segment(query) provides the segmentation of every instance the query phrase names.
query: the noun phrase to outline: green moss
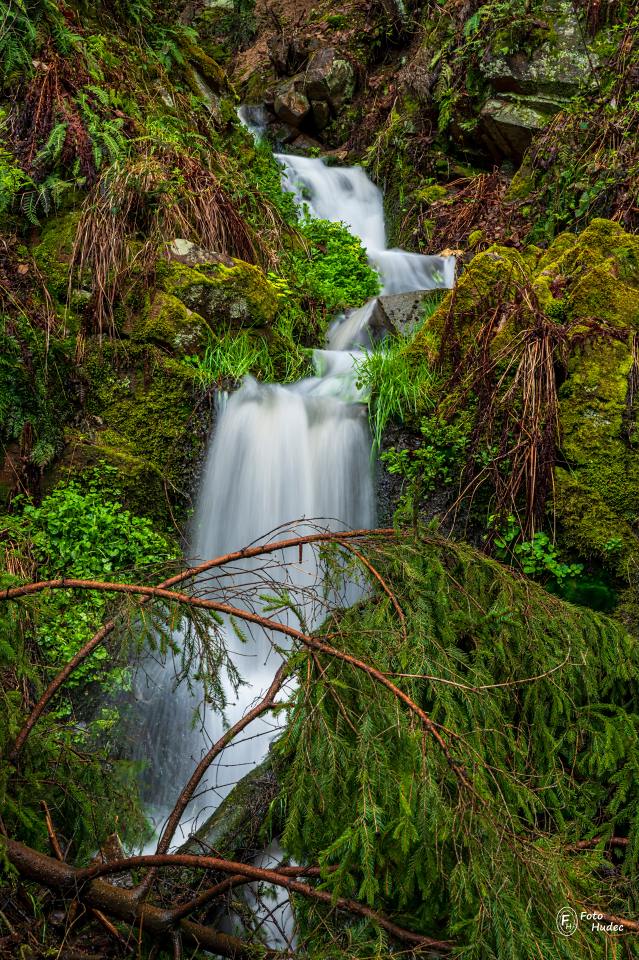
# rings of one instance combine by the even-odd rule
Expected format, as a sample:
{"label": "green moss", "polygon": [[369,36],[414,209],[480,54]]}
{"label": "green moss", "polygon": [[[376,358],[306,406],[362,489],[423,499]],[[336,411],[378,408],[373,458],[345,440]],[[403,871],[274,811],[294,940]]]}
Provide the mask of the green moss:
{"label": "green moss", "polygon": [[117,469],[117,484],[126,506],[137,514],[150,516],[165,523],[169,520],[164,476],[160,468],[135,453],[135,447],[120,434],[108,428],[92,433],[74,430],[68,433],[65,454],[48,480],[53,486],[60,479],[79,474],[88,468],[99,467],[104,464]]}
{"label": "green moss", "polygon": [[594,267],[582,276],[574,286],[568,297],[568,316],[574,320],[584,320],[593,319],[606,322],[623,328],[639,326],[639,289],[629,286],[618,279],[614,261],[610,260]]}
{"label": "green moss", "polygon": [[[455,289],[445,297],[441,304],[417,334],[408,351],[416,360],[433,355],[434,348],[438,347],[445,329],[449,337],[454,337],[462,350],[472,345],[486,317],[498,302],[503,302],[514,296],[517,287],[529,279],[530,272],[521,254],[512,248],[495,245],[475,256],[459,280]],[[453,330],[449,325],[453,318]]]}
{"label": "green moss", "polygon": [[[632,348],[624,343],[600,339],[596,343],[576,349],[569,361],[567,378],[560,391],[561,450],[568,467],[556,470],[556,507],[566,544],[586,557],[592,557],[613,567],[620,576],[627,576],[626,563],[631,555],[639,555],[639,545],[633,526],[639,513],[639,451],[630,444],[626,424],[629,377],[633,364]],[[609,545],[617,537],[621,542],[619,549],[610,552]]]}
{"label": "green moss", "polygon": [[166,521],[172,506],[179,509],[188,504],[197,465],[206,438],[209,422],[208,407],[201,404],[202,387],[195,368],[167,355],[155,346],[130,343],[105,343],[100,351],[94,346],[86,361],[85,370],[90,381],[89,408],[97,428],[83,440],[84,467],[88,458],[101,458],[118,468],[128,505],[137,510],[143,504],[145,513]]}
{"label": "green moss", "polygon": [[137,341],[147,341],[166,347],[178,355],[190,354],[202,349],[206,342],[206,324],[202,318],[190,310],[175,296],[159,291],[147,304],[141,316],[133,322],[130,333],[131,339]]}
{"label": "green moss", "polygon": [[429,205],[446,197],[447,193],[446,188],[438,184],[429,184],[414,191],[413,195],[413,199],[417,202]]}
{"label": "green moss", "polygon": [[48,221],[42,232],[41,238],[33,250],[33,255],[47,285],[49,291],[56,300],[61,303],[66,301],[69,281],[69,269],[76,231],[80,215],[79,211],[73,211],[53,218]]}
{"label": "green moss", "polygon": [[165,291],[181,301],[187,308],[200,315],[213,330],[227,329],[228,327],[267,326],[273,322],[279,309],[280,294],[276,286],[271,283],[259,267],[234,259],[233,267],[229,267],[219,264],[201,265],[196,269],[178,263],[170,264],[161,283]]}

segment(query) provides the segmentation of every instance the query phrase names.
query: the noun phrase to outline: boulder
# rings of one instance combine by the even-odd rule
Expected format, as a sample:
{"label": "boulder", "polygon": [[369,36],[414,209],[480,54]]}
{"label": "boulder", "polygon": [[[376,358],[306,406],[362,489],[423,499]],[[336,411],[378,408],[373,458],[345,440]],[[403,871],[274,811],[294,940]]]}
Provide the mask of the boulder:
{"label": "boulder", "polygon": [[546,4],[545,13],[548,19],[548,29],[540,37],[539,46],[530,54],[520,50],[507,55],[489,54],[482,64],[482,74],[496,92],[549,97],[565,101],[574,96],[586,85],[591,85],[594,80],[593,71],[597,64],[596,56],[585,44],[582,30],[572,4],[566,0],[555,0]]}
{"label": "boulder", "polygon": [[540,26],[537,46],[532,52],[520,49],[507,54],[501,52],[499,34],[495,38],[493,50],[487,52],[481,66],[481,72],[493,91],[480,113],[480,132],[487,149],[495,159],[507,157],[519,163],[535,134],[583,88],[593,86],[597,57],[587,46],[572,4],[566,0],[549,0],[544,9],[548,22]]}
{"label": "boulder", "polygon": [[441,295],[440,291],[415,291],[406,293],[382,295],[377,298],[377,303],[369,324],[374,336],[378,337],[386,332],[405,335],[411,333],[418,325],[423,317],[424,307],[428,300],[434,297],[438,300]]}
{"label": "boulder", "polygon": [[205,249],[190,241],[182,238],[176,238],[167,245],[166,252],[168,259],[192,267],[197,267],[204,264],[222,264],[229,267],[234,265],[233,259],[227,255]]}
{"label": "boulder", "polygon": [[200,264],[198,269],[175,262],[170,265],[162,281],[164,291],[176,298],[191,311],[204,319],[210,328],[219,332],[224,332],[233,327],[265,327],[271,324],[279,308],[279,293],[260,268],[239,260],[233,260],[231,268],[217,262]]}
{"label": "boulder", "polygon": [[318,40],[309,41],[297,38],[288,38],[283,33],[270,37],[267,41],[267,50],[269,59],[279,76],[289,76],[298,72],[307,60],[313,49],[317,48]]}
{"label": "boulder", "polygon": [[279,120],[294,127],[299,127],[311,111],[311,105],[306,95],[296,88],[294,80],[279,88],[276,94],[274,102],[274,111]]}
{"label": "boulder", "polygon": [[201,317],[186,307],[184,303],[171,294],[157,291],[146,310],[130,324],[131,328],[128,332],[131,340],[142,342],[152,342],[170,351],[176,356],[190,355],[205,348],[207,326]]}
{"label": "boulder", "polygon": [[352,97],[355,89],[355,76],[353,68],[349,61],[340,56],[333,47],[325,47],[315,53],[311,58],[304,77],[304,93],[310,100],[325,101],[334,105]]}
{"label": "boulder", "polygon": [[480,112],[482,138],[489,152],[497,159],[508,157],[518,162],[522,159],[532,140],[533,136],[545,127],[551,118],[561,107],[558,102],[539,98],[509,97],[501,98],[494,97],[488,100]]}

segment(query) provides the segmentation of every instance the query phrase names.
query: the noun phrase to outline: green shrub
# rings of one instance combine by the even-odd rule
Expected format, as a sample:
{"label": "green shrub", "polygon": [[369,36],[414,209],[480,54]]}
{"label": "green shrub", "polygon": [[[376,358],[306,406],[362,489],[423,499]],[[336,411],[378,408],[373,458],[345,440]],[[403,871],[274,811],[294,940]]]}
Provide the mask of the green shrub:
{"label": "green shrub", "polygon": [[360,306],[380,292],[380,282],[378,274],[369,266],[365,250],[359,238],[354,237],[343,224],[322,220],[307,219],[301,225],[301,231],[308,246],[308,253],[298,253],[291,258],[290,272],[300,292],[311,301],[322,303],[329,312]]}
{"label": "green shrub", "polygon": [[[116,500],[107,499],[93,479],[93,489],[84,490],[76,480],[60,485],[37,506],[27,502],[20,517],[5,518],[4,536],[10,538],[20,550],[35,559],[40,579],[53,579],[61,577],[135,582],[146,578],[145,571],[154,570],[176,557],[177,551],[166,539],[154,531],[149,519],[134,516]],[[68,592],[56,591],[43,599],[37,609],[36,641],[44,660],[54,670],[60,669],[93,634],[107,617],[110,594],[86,590],[74,597]],[[110,653],[107,647],[100,647],[68,680],[68,688],[82,688],[88,693],[88,685],[97,682],[110,688],[128,683],[127,668],[110,670]]]}

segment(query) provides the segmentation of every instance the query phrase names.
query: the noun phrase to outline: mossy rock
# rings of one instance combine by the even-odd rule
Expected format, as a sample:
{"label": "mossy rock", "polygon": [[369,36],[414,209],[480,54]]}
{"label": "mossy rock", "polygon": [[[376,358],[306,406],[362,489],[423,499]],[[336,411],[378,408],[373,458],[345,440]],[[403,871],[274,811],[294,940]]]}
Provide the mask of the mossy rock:
{"label": "mossy rock", "polygon": [[179,263],[172,263],[166,270],[162,283],[164,291],[178,299],[190,310],[201,316],[213,330],[219,332],[232,328],[269,326],[274,320],[279,310],[280,297],[277,288],[268,280],[261,268],[235,259],[230,267],[217,263],[209,265],[204,264],[195,269]]}
{"label": "mossy rock", "polygon": [[147,303],[141,317],[135,319],[130,326],[129,336],[133,341],[150,342],[166,348],[177,356],[181,356],[199,352],[205,347],[207,339],[207,326],[203,318],[186,307],[184,303],[175,296],[158,290]]}
{"label": "mossy rock", "polygon": [[[628,420],[629,379],[634,362],[631,345],[600,337],[596,342],[584,346],[575,351],[569,361],[566,380],[559,393],[559,415],[561,427],[561,450],[568,467],[556,469],[556,508],[566,544],[580,553],[613,567],[622,576],[626,575],[625,565],[630,555],[639,556],[639,548],[637,520],[639,516],[639,448],[633,445]],[[621,543],[612,551],[611,545],[617,538]]]}
{"label": "mossy rock", "polygon": [[[554,502],[561,549],[592,564],[595,570],[604,567],[617,583],[629,582],[629,571],[639,559],[639,437],[635,394],[638,369],[633,341],[639,328],[639,239],[625,232],[618,224],[598,219],[579,235],[560,234],[545,252],[534,246],[520,252],[496,245],[475,256],[453,290],[408,346],[418,371],[418,361],[444,361],[445,378],[457,364],[472,356],[481,329],[490,318],[498,318],[491,340],[491,354],[497,359],[512,346],[516,356],[516,335],[539,317],[528,309],[520,290],[527,285],[534,295],[530,300],[548,319],[562,325],[566,351],[559,391],[560,456],[554,479]],[[456,397],[454,387],[438,401],[442,411],[461,403],[472,407],[473,397]],[[503,320],[496,311],[504,305]]]}
{"label": "mossy rock", "polygon": [[140,515],[149,516],[164,523],[168,523],[169,511],[163,473],[159,468],[135,452],[135,447],[120,434],[107,429],[94,431],[72,430],[67,433],[67,444],[63,455],[49,479],[47,486],[53,487],[59,480],[105,464],[117,470],[117,484],[127,508]]}
{"label": "mossy rock", "polygon": [[434,359],[438,352],[445,329],[449,339],[455,338],[457,348],[463,352],[474,344],[478,333],[490,312],[501,302],[506,302],[514,296],[518,287],[530,279],[531,272],[523,257],[516,249],[495,245],[476,255],[460,278],[455,289],[446,296],[439,307],[416,335],[409,348],[409,354],[419,361],[425,356]]}
{"label": "mossy rock", "polygon": [[569,233],[560,234],[553,242],[539,262],[539,267],[542,277],[553,279],[559,277],[572,282],[595,267],[607,264],[611,267],[614,277],[631,286],[639,287],[639,238],[624,231],[620,225],[612,221],[601,219],[594,219],[582,233],[577,236]]}
{"label": "mossy rock", "polygon": [[567,314],[570,319],[577,320],[595,319],[622,328],[639,328],[639,289],[630,286],[617,278],[614,261],[610,260],[594,267],[582,276],[576,283],[567,298]]}
{"label": "mossy rock", "polygon": [[165,354],[160,348],[146,344],[107,343],[100,348],[94,346],[85,363],[85,372],[90,382],[88,411],[101,427],[91,442],[97,455],[119,468],[125,492],[131,494],[131,507],[137,506],[137,501],[144,505],[144,513],[166,520],[172,509],[180,510],[188,506],[211,421],[211,411],[193,367]]}
{"label": "mossy rock", "polygon": [[80,211],[74,211],[57,216],[47,221],[39,240],[32,252],[50,293],[60,303],[66,302],[69,283],[69,270],[77,227],[80,217]]}

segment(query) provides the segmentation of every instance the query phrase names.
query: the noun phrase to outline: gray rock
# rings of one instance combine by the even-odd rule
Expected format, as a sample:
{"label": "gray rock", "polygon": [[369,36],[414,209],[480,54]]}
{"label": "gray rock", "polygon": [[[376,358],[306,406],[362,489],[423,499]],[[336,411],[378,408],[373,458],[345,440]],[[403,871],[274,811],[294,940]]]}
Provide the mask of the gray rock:
{"label": "gray rock", "polygon": [[551,97],[565,100],[575,95],[585,86],[591,85],[594,81],[594,70],[598,62],[595,54],[588,49],[572,4],[566,0],[557,0],[548,3],[545,12],[551,26],[550,35],[532,54],[528,55],[520,51],[506,56],[494,56],[484,62],[481,69],[484,76],[498,93],[510,93]]}
{"label": "gray rock", "polygon": [[554,101],[537,98],[505,97],[499,98],[490,98],[480,112],[480,124],[481,135],[490,153],[499,158],[506,156],[518,162],[522,159],[532,140],[533,136],[545,127],[551,118],[560,108],[560,104]]}
{"label": "gray rock", "polygon": [[424,306],[429,299],[440,296],[440,291],[415,291],[408,293],[381,295],[377,300],[369,325],[374,338],[378,339],[386,334],[407,334],[413,331],[423,318]]}
{"label": "gray rock", "polygon": [[274,112],[281,121],[294,127],[299,127],[306,117],[310,114],[311,108],[309,100],[305,94],[297,89],[294,80],[278,89],[274,102]]}
{"label": "gray rock", "polygon": [[568,100],[595,83],[594,71],[598,63],[596,56],[587,46],[572,4],[569,0],[548,0],[543,11],[549,23],[546,38],[541,38],[538,48],[531,53],[520,50],[504,55],[494,52],[485,59],[481,67],[484,78],[490,82],[494,92],[484,105],[480,115],[480,134],[490,153],[498,159],[507,157],[519,162],[535,134],[547,124],[550,118],[565,106]]}
{"label": "gray rock", "polygon": [[336,50],[331,47],[325,47],[312,56],[304,77],[304,92],[310,100],[326,101],[334,105],[352,97],[355,89],[355,76],[353,68],[349,61],[339,56]]}
{"label": "gray rock", "polygon": [[191,267],[195,267],[206,264],[222,264],[229,267],[234,265],[233,259],[227,255],[207,250],[186,239],[177,238],[167,243],[166,252],[168,259]]}

